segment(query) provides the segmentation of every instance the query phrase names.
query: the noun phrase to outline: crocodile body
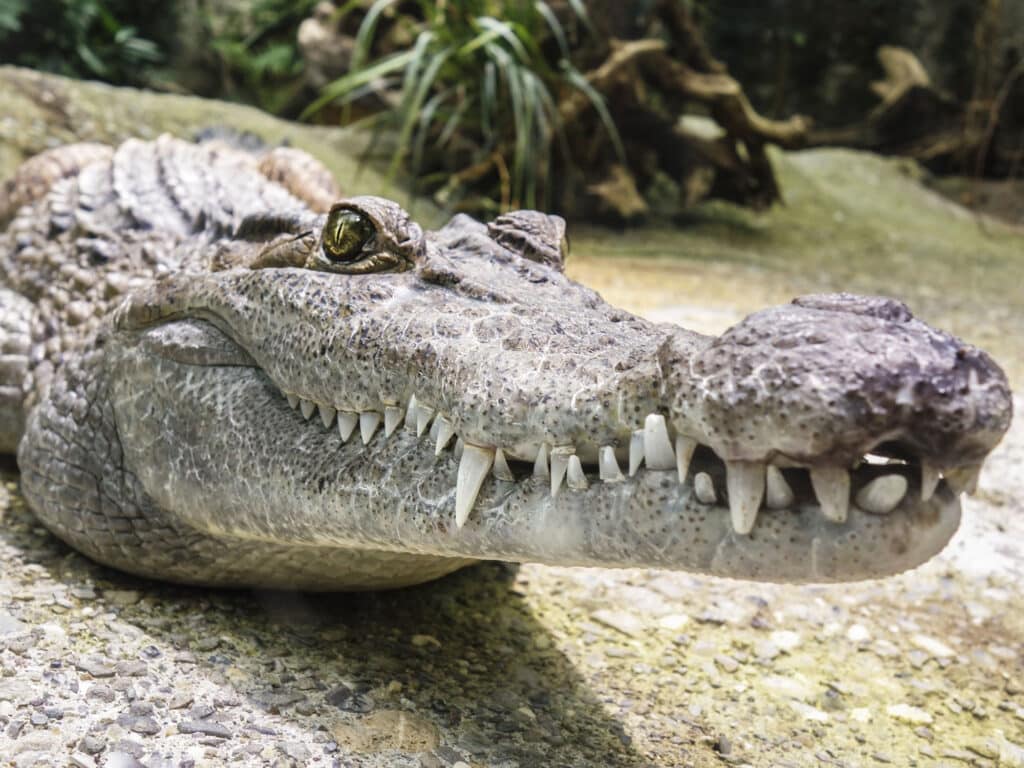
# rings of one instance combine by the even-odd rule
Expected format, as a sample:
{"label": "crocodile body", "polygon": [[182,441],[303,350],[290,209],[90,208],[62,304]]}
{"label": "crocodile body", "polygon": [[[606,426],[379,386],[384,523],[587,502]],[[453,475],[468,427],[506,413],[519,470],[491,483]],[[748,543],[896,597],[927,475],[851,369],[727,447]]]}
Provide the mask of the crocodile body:
{"label": "crocodile body", "polygon": [[958,526],[960,491],[970,490],[985,457],[1008,428],[1012,410],[1006,377],[985,353],[925,324],[895,300],[843,294],[812,296],[754,314],[716,339],[631,316],[563,275],[564,222],[534,211],[513,212],[486,224],[459,215],[439,231],[425,232],[394,202],[370,197],[343,199],[314,159],[289,149],[258,156],[217,143],[194,145],[164,136],[154,142],[64,147],[28,162],[0,198],[0,427],[0,449],[17,452],[24,496],[46,527],[99,562],[137,574],[187,583],[326,589],[382,588],[422,582],[483,558],[573,565],[650,566],[772,581],[831,581],[878,577],[913,567],[940,550]]}

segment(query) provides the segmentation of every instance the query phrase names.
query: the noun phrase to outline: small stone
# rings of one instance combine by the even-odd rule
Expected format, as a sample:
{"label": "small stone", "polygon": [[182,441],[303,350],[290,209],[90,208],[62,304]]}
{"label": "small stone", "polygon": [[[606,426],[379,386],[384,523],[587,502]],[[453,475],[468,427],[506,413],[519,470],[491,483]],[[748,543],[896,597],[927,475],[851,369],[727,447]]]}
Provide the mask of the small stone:
{"label": "small stone", "polygon": [[412,636],[411,641],[412,645],[416,647],[424,647],[430,645],[437,648],[441,648],[442,646],[440,642],[434,636],[425,634],[417,634]]}
{"label": "small stone", "polygon": [[938,640],[922,634],[915,634],[910,638],[913,645],[932,656],[936,658],[947,658],[955,656],[956,652],[947,645]]}
{"label": "small stone", "polygon": [[781,650],[785,652],[790,652],[797,648],[801,643],[802,639],[799,633],[787,630],[777,630],[770,634],[771,641]]}
{"label": "small stone", "polygon": [[728,673],[736,672],[740,666],[738,661],[734,658],[725,654],[715,655],[714,660],[718,666]]}
{"label": "small stone", "polygon": [[105,743],[100,739],[90,734],[82,738],[78,746],[80,750],[88,754],[93,755],[100,753],[105,749]]}
{"label": "small stone", "polygon": [[0,637],[18,634],[28,631],[29,627],[12,616],[4,612],[0,612]]}
{"label": "small stone", "polygon": [[633,614],[623,611],[600,609],[591,614],[593,620],[631,637],[638,637],[643,634],[644,624],[638,617]]}
{"label": "small stone", "polygon": [[177,691],[172,696],[167,705],[169,709],[182,709],[189,706],[193,701],[193,697],[191,693],[184,691]]}
{"label": "small stone", "polygon": [[107,601],[121,607],[133,605],[139,602],[141,595],[138,591],[132,590],[105,590],[102,595]]}
{"label": "small stone", "polygon": [[110,664],[108,660],[98,657],[93,656],[80,659],[73,665],[81,671],[83,671],[95,678],[102,678],[113,677],[116,672],[116,668]]}
{"label": "small stone", "polygon": [[905,704],[898,704],[887,707],[887,714],[897,720],[911,724],[920,725],[927,725],[933,723],[933,716],[921,708]]}
{"label": "small stone", "polygon": [[147,674],[148,668],[144,661],[124,661],[116,663],[115,670],[118,675],[124,677],[142,677]]}
{"label": "small stone", "polygon": [[216,737],[222,739],[228,739],[232,738],[232,734],[227,727],[219,723],[213,721],[197,720],[179,722],[178,727],[179,732],[183,734],[201,734]]}
{"label": "small stone", "polygon": [[366,713],[374,709],[374,701],[369,697],[355,691],[347,685],[340,685],[330,691],[326,696],[326,702],[344,711],[359,713]]}
{"label": "small stone", "polygon": [[291,742],[285,742],[279,745],[279,750],[286,756],[301,763],[305,763],[310,760],[312,755],[308,747],[300,742],[289,741]]}
{"label": "small stone", "polygon": [[854,624],[849,627],[846,633],[847,640],[853,643],[859,644],[869,642],[871,638],[871,633],[866,627],[861,624]]}

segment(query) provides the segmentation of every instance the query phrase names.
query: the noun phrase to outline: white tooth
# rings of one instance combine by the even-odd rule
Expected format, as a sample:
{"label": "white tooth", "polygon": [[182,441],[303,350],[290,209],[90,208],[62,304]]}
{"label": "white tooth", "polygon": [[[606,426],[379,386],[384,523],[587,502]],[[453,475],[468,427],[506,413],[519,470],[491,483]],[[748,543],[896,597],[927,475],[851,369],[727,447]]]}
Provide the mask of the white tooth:
{"label": "white tooth", "polygon": [[646,417],[643,433],[645,465],[652,470],[670,470],[676,466],[675,457],[667,429],[664,416],[660,414],[650,414]]}
{"label": "white tooth", "polygon": [[353,412],[343,411],[337,411],[337,425],[343,442],[347,442],[351,436],[355,428],[359,422],[359,414]]}
{"label": "white tooth", "polygon": [[684,482],[688,473],[693,454],[698,444],[696,440],[682,435],[677,435],[675,443],[676,466],[680,483]]}
{"label": "white tooth", "polygon": [[483,482],[490,470],[495,456],[495,450],[470,444],[465,444],[459,466],[457,478],[455,521],[457,527],[461,529],[467,520],[474,505]]}
{"label": "white tooth", "polygon": [[827,519],[836,523],[842,523],[846,521],[849,503],[850,481],[849,473],[845,469],[838,467],[813,467],[810,471],[810,477],[814,491],[818,499],[822,514]]}
{"label": "white tooth", "polygon": [[542,443],[539,449],[534,463],[533,476],[540,478],[549,478],[549,472],[548,449],[546,444]]}
{"label": "white tooth", "polygon": [[564,480],[568,466],[569,457],[574,454],[574,446],[557,446],[552,448],[550,456],[551,472],[550,482],[551,494],[553,498],[557,496]]}
{"label": "white tooth", "polygon": [[755,525],[759,508],[764,495],[766,470],[764,464],[757,462],[735,461],[726,461],[727,474],[726,478],[732,524],[736,533],[748,534]]}
{"label": "white tooth", "polygon": [[368,444],[379,427],[381,420],[381,414],[373,411],[367,411],[359,413],[359,422],[361,438],[364,445]]}
{"label": "white tooth", "polygon": [[618,464],[613,446],[604,446],[600,448],[599,457],[599,476],[602,481],[611,482],[621,481],[625,479]]}
{"label": "white tooth", "polygon": [[973,465],[954,468],[945,471],[944,476],[949,487],[956,493],[966,492],[967,494],[972,495],[977,491],[978,483],[980,477],[981,465]]}
{"label": "white tooth", "polygon": [[856,496],[856,505],[867,512],[877,514],[889,514],[901,502],[907,492],[908,482],[904,476],[897,474],[876,477],[859,490]]}
{"label": "white tooth", "polygon": [[465,446],[465,443],[461,437],[456,438],[455,446],[453,450],[453,455],[456,460],[460,460]]}
{"label": "white tooth", "polygon": [[933,495],[941,476],[939,470],[935,467],[927,463],[922,463],[921,470],[921,499],[924,501],[929,501]]}
{"label": "white tooth", "polygon": [[414,431],[416,427],[417,412],[418,413],[416,397],[412,395],[407,406],[404,419],[405,426],[408,431]]}
{"label": "white tooth", "polygon": [[435,412],[433,409],[417,403],[416,430],[418,436],[422,436],[425,432],[430,424]]}
{"label": "white tooth", "polygon": [[579,457],[574,454],[569,456],[566,481],[570,489],[575,490],[585,490],[590,486],[584,473]]}
{"label": "white tooth", "polygon": [[631,433],[629,452],[629,476],[634,476],[644,458],[644,430],[636,430]]}
{"label": "white tooth", "polygon": [[446,418],[442,416],[435,421],[436,431],[435,455],[439,456],[449,443],[455,434],[453,424]]}
{"label": "white tooth", "polygon": [[334,421],[336,414],[336,409],[328,405],[319,404],[318,409],[321,420],[325,428],[330,428]]}
{"label": "white tooth", "polygon": [[304,419],[309,420],[316,408],[316,404],[311,401],[303,399],[300,399],[300,409]]}
{"label": "white tooth", "polygon": [[294,411],[299,405],[299,398],[293,394],[285,393],[289,405]]}
{"label": "white tooth", "polygon": [[385,436],[389,438],[401,423],[404,416],[402,409],[394,406],[386,406],[384,416]]}
{"label": "white tooth", "polygon": [[498,447],[495,452],[493,471],[494,476],[498,479],[504,481],[514,481],[515,478],[509,467],[503,451]]}
{"label": "white tooth", "polygon": [[787,509],[793,506],[795,498],[793,491],[779,468],[770,464],[766,471],[766,493],[765,504],[770,509]]}
{"label": "white tooth", "polygon": [[707,473],[699,472],[694,478],[694,492],[697,498],[701,503],[710,505],[716,503],[717,497],[711,477]]}

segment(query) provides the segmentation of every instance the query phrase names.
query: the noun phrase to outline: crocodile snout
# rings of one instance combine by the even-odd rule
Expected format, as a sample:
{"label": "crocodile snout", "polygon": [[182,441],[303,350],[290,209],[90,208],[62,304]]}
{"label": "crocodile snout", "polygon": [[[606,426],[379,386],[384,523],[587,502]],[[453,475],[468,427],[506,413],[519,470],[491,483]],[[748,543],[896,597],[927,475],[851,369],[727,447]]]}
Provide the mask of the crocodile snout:
{"label": "crocodile snout", "polygon": [[1008,382],[1001,368],[985,353],[913,317],[905,305],[887,298],[835,294],[800,297],[791,304],[755,313],[714,340],[691,364],[692,381],[683,386],[675,407],[681,418],[697,418],[693,428],[702,429],[722,456],[746,460],[787,460],[808,465],[832,464],[852,467],[866,454],[878,453],[897,459],[912,458],[939,469],[978,465],[1008,429],[1013,407]]}

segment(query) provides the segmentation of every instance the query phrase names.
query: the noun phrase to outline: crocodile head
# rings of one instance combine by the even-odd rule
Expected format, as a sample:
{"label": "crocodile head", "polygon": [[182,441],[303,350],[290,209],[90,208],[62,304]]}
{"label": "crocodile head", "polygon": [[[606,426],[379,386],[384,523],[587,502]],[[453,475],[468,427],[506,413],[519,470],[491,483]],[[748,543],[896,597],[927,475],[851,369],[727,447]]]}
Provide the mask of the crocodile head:
{"label": "crocodile head", "polygon": [[[650,566],[773,581],[835,581],[878,577],[914,567],[940,550],[959,525],[959,492],[972,490],[983,460],[1008,427],[1012,407],[1006,377],[988,355],[918,320],[898,301],[841,294],[812,296],[752,315],[717,338],[631,316],[563,275],[564,225],[558,218],[520,211],[484,225],[461,216],[439,231],[425,233],[396,204],[377,198],[353,198],[324,215],[301,213],[246,220],[232,237],[213,243],[200,261],[213,267],[171,275],[132,295],[119,309],[108,345],[119,363],[113,399],[124,454],[150,495],[200,530],[245,539],[453,558],[452,562],[489,558],[571,565]],[[344,586],[326,572],[323,585]]]}

